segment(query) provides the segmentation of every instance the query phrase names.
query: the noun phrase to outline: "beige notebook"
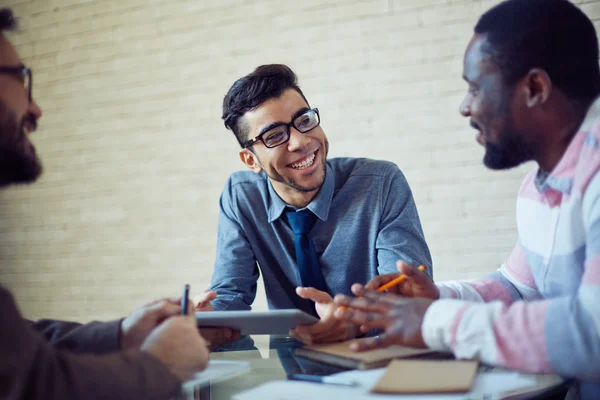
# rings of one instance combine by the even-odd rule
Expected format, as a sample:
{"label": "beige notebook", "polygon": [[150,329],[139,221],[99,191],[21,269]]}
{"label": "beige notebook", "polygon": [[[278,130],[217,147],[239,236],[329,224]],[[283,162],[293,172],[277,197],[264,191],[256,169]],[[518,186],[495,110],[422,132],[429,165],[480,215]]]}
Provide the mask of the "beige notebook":
{"label": "beige notebook", "polygon": [[372,389],[373,393],[398,394],[452,393],[462,393],[470,391],[478,368],[478,361],[430,360],[394,360],[388,366],[384,375]]}
{"label": "beige notebook", "polygon": [[366,339],[355,339],[349,341],[327,344],[314,345],[296,349],[296,355],[307,358],[351,369],[367,369],[378,368],[387,365],[392,359],[413,357],[434,352],[429,349],[414,348],[395,345],[380,349],[358,352],[351,351],[349,347],[351,343]]}

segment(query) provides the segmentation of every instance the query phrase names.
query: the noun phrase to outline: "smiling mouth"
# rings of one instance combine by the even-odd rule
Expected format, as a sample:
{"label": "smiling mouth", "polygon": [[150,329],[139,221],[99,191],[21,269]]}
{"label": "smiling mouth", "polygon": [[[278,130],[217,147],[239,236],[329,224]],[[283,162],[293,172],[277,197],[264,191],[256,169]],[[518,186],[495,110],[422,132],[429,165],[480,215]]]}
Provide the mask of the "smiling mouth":
{"label": "smiling mouth", "polygon": [[317,150],[299,161],[289,165],[292,168],[296,170],[302,170],[307,168],[313,165],[316,158],[316,156]]}

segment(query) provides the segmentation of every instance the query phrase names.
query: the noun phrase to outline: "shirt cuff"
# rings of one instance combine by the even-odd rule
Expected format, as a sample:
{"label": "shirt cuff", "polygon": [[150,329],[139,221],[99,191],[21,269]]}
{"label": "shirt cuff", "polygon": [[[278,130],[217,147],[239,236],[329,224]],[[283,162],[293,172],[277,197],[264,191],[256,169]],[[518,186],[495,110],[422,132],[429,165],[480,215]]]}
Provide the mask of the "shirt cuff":
{"label": "shirt cuff", "polygon": [[452,326],[455,321],[456,316],[462,308],[466,305],[465,301],[450,299],[444,299],[433,302],[428,309],[425,314],[421,330],[423,339],[429,348],[437,351],[448,352],[452,351],[450,344],[451,340],[450,335]]}
{"label": "shirt cuff", "polygon": [[106,353],[120,350],[121,330],[121,324],[124,319],[119,319],[107,322],[93,322],[89,324],[91,329],[89,330],[90,336],[88,343],[90,344],[90,350],[99,353]]}
{"label": "shirt cuff", "polygon": [[456,292],[452,289],[442,284],[437,284],[439,285],[436,285],[439,291],[440,299],[453,299],[457,298],[457,296]]}

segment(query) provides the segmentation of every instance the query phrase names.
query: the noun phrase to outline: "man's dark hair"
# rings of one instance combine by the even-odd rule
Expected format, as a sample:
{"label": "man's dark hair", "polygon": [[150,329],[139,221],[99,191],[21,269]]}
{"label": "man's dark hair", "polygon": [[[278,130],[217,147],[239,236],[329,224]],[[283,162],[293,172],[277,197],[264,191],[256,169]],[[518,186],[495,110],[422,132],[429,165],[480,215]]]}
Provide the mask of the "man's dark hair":
{"label": "man's dark hair", "polygon": [[248,111],[255,109],[261,104],[270,99],[280,97],[285,90],[290,89],[296,90],[303,98],[308,103],[297,83],[297,75],[287,66],[282,64],[261,65],[251,73],[237,80],[228,91],[223,101],[222,117],[226,128],[232,130],[241,146],[249,139],[247,130],[242,125],[241,117]]}
{"label": "man's dark hair", "polygon": [[11,9],[7,8],[0,8],[0,33],[4,31],[10,31],[16,29],[16,20]]}
{"label": "man's dark hair", "polygon": [[526,75],[531,68],[541,68],[548,74],[554,85],[563,91],[568,98],[587,105],[600,93],[600,76],[598,42],[594,25],[582,11],[567,0],[507,0],[492,8],[482,15],[475,27],[475,33],[484,35],[488,42],[483,50],[500,69],[506,84],[513,84]]}

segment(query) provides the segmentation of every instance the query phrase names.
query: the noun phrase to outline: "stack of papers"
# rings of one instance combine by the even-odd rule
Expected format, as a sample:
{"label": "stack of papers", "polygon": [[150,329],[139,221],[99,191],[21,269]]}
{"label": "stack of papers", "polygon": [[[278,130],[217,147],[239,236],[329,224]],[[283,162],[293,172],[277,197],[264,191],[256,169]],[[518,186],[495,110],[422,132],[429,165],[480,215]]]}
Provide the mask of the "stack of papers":
{"label": "stack of papers", "polygon": [[408,358],[435,352],[433,350],[395,345],[389,346],[385,348],[369,350],[370,351],[357,352],[350,350],[350,346],[354,343],[363,341],[368,339],[355,339],[347,341],[336,343],[319,344],[296,349],[295,354],[299,356],[351,369],[371,369],[386,366],[393,359]]}
{"label": "stack of papers", "polygon": [[324,384],[293,381],[272,381],[233,396],[237,400],[284,400],[333,399],[380,400],[384,399],[423,400],[464,400],[476,398],[498,398],[500,394],[519,389],[535,386],[535,379],[520,374],[516,372],[490,372],[477,374],[471,391],[459,394],[408,394],[402,395],[392,394],[375,394],[370,392],[377,382],[381,379],[385,372],[385,368],[365,371],[357,370],[331,375],[355,381],[359,384],[355,387],[346,387]]}

